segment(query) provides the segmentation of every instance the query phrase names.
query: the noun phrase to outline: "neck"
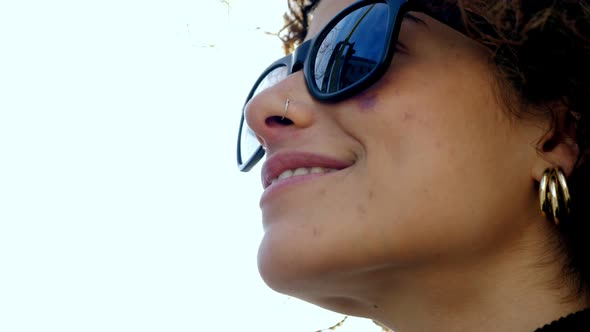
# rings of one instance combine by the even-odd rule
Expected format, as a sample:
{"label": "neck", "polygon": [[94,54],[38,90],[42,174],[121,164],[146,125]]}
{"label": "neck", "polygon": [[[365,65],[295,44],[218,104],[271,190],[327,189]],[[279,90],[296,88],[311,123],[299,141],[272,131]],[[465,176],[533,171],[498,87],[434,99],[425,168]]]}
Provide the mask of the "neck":
{"label": "neck", "polygon": [[558,318],[584,308],[586,304],[581,301],[563,301],[569,294],[562,289],[550,289],[541,286],[543,281],[526,278],[524,274],[511,280],[497,280],[507,273],[515,273],[515,270],[506,270],[505,273],[491,273],[483,277],[451,271],[447,273],[433,273],[416,282],[415,287],[404,287],[404,289],[393,289],[389,296],[385,295],[376,303],[380,303],[373,313],[373,318],[396,331],[521,331],[532,331]]}
{"label": "neck", "polygon": [[343,310],[354,315],[369,317],[396,331],[404,332],[423,331],[505,331],[532,331],[556,319],[588,307],[586,299],[574,297],[575,291],[573,285],[567,283],[562,276],[562,264],[558,259],[550,260],[543,264],[539,262],[545,253],[528,248],[498,248],[497,252],[487,258],[481,258],[476,261],[456,263],[425,264],[429,267],[420,269],[412,268],[401,272],[399,268],[381,269],[370,274],[369,283],[374,286],[369,290],[365,289],[354,294],[354,307]]}

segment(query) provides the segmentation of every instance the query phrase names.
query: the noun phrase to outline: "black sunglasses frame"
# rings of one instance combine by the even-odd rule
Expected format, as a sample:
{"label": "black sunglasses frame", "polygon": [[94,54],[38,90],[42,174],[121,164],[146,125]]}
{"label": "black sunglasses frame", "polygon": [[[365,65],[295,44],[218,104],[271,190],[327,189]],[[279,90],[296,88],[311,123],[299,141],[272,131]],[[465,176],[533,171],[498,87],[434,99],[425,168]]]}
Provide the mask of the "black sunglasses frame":
{"label": "black sunglasses frame", "polygon": [[[281,67],[286,67],[288,76],[301,70],[303,71],[307,88],[310,94],[316,99],[322,102],[335,103],[351,97],[363,91],[381,79],[391,65],[404,16],[410,11],[423,13],[464,34],[464,27],[460,18],[461,15],[457,8],[446,8],[445,12],[435,13],[426,5],[424,0],[360,0],[344,9],[329,21],[327,25],[313,38],[304,42],[296,48],[294,52],[272,63],[260,76],[255,83],[246,100],[245,105],[252,99],[258,87],[268,74]],[[376,65],[368,74],[358,81],[338,91],[331,93],[322,92],[314,83],[314,76],[315,60],[319,49],[325,38],[336,25],[345,17],[359,8],[380,3],[385,3],[389,5],[389,20],[386,32],[386,40],[389,40]],[[265,154],[264,149],[261,145],[248,160],[242,160],[241,151],[241,141],[245,118],[243,109],[238,136],[237,156],[239,171],[246,172],[252,169]]]}

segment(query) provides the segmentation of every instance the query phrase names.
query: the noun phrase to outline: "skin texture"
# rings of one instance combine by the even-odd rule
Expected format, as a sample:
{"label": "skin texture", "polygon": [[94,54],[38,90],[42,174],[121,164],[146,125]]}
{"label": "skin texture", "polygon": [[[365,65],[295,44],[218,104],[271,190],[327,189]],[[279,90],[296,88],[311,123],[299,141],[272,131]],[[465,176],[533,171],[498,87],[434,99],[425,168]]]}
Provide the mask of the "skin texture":
{"label": "skin texture", "polygon": [[[404,20],[400,39],[408,50],[396,53],[392,66],[383,79],[360,95],[336,104],[326,104],[313,99],[306,89],[302,72],[298,72],[252,99],[246,108],[246,119],[267,149],[267,156],[288,152],[310,152],[350,162],[352,166],[341,171],[283,188],[261,204],[265,234],[259,250],[259,269],[266,283],[275,290],[339,312],[372,318],[397,331],[528,331],[583,307],[580,301],[563,302],[571,289],[561,277],[561,257],[555,255],[553,226],[540,215],[536,187],[546,168],[559,164],[569,175],[575,161],[576,147],[565,143],[551,144],[549,151],[541,148],[555,136],[549,129],[550,119],[516,119],[507,112],[497,93],[498,88],[485,49],[465,36],[422,14],[414,14],[426,23]],[[314,36],[334,15],[354,1],[326,0],[316,9],[309,36]],[[290,102],[287,122],[280,122],[287,97]]]}

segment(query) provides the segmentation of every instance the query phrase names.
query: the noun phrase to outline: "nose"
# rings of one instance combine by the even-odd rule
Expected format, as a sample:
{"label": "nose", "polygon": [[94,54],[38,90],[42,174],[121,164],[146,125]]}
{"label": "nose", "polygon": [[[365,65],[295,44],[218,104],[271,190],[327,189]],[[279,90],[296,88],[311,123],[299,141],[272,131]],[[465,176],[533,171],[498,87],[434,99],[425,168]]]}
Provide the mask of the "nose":
{"label": "nose", "polygon": [[257,136],[262,146],[266,149],[282,146],[287,142],[292,141],[293,137],[313,124],[314,116],[311,105],[313,101],[306,89],[304,80],[302,71],[300,71],[289,76],[281,82],[261,92],[249,101],[245,108],[245,119],[248,125]]}

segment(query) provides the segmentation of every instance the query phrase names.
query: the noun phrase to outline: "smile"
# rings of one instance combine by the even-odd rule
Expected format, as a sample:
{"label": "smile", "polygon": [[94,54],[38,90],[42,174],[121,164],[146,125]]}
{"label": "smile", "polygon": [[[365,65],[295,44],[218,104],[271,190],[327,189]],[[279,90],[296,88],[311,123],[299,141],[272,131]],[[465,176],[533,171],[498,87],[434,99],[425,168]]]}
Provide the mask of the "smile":
{"label": "smile", "polygon": [[323,155],[306,152],[284,151],[270,155],[264,164],[262,170],[262,176],[263,188],[265,189],[276,182],[291,178],[303,176],[320,175],[335,172],[351,166],[352,162],[337,158],[333,158]]}
{"label": "smile", "polygon": [[327,173],[334,172],[338,171],[338,169],[318,167],[312,167],[310,168],[299,168],[292,170],[286,170],[279,175],[278,177],[271,180],[271,185],[280,180],[281,180],[293,177],[306,175],[311,174],[322,174]]}

